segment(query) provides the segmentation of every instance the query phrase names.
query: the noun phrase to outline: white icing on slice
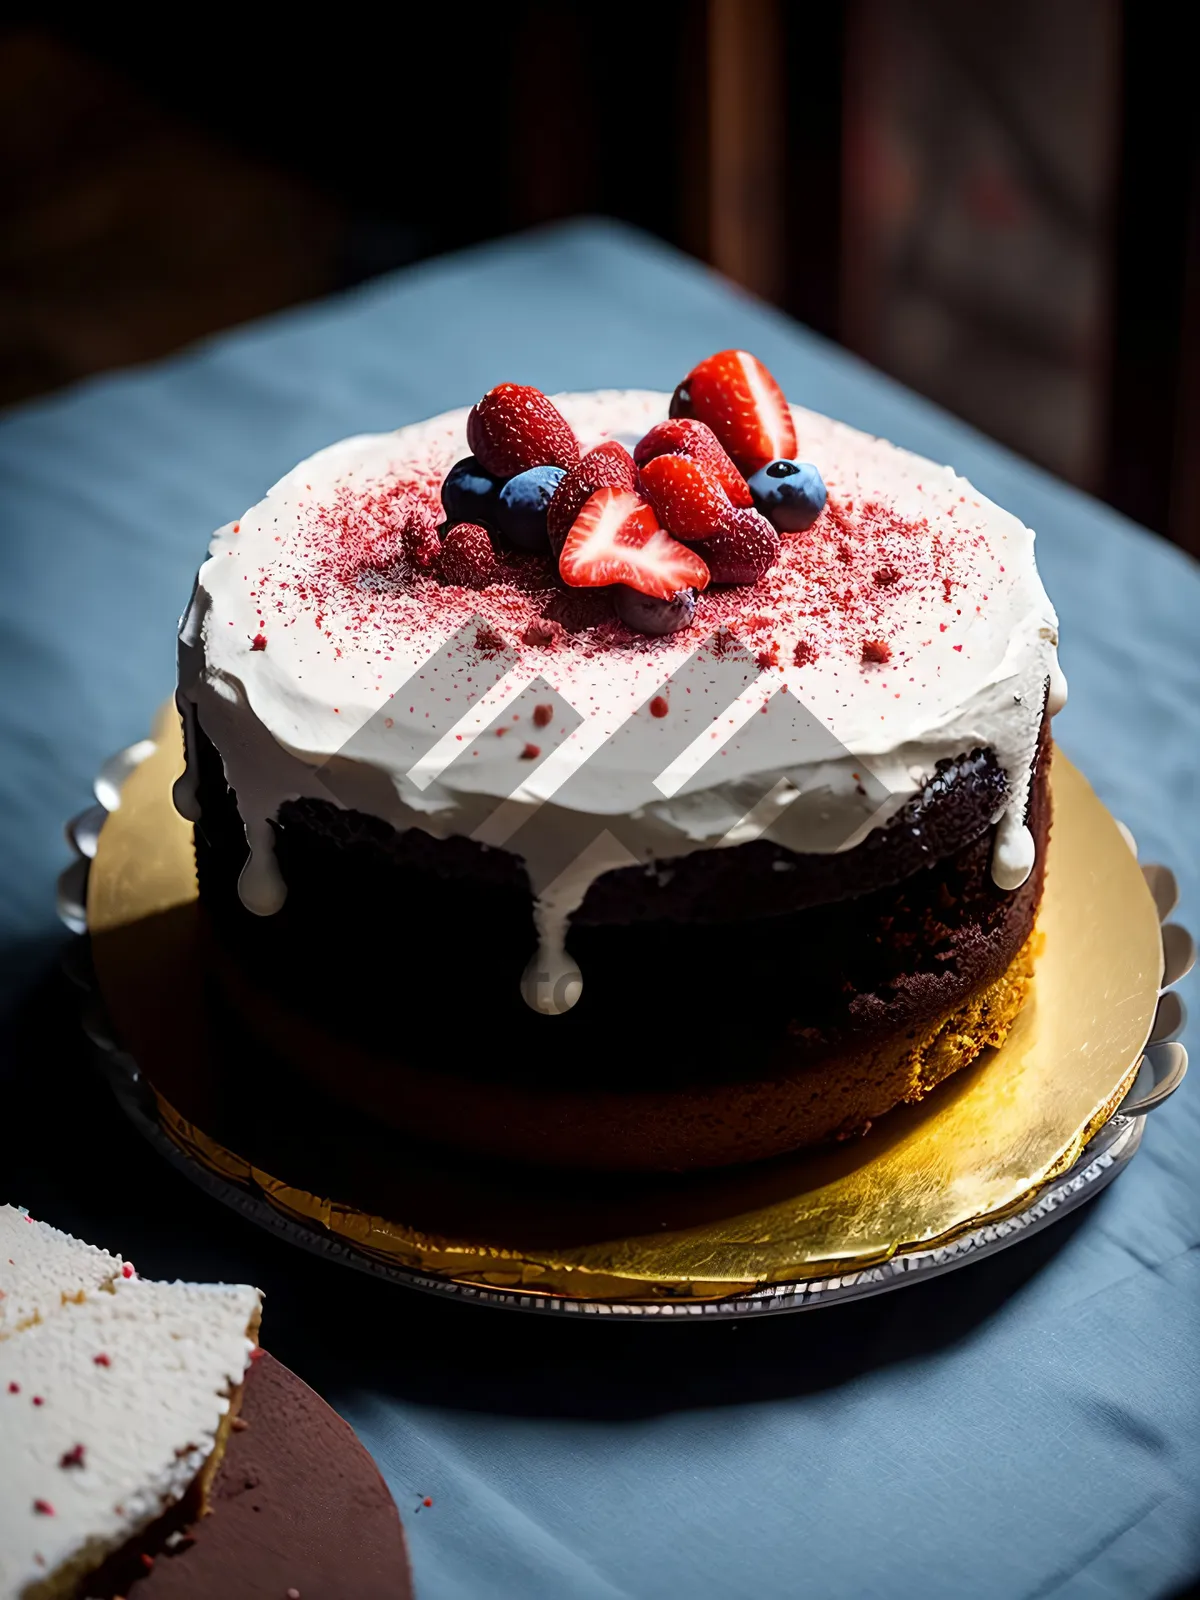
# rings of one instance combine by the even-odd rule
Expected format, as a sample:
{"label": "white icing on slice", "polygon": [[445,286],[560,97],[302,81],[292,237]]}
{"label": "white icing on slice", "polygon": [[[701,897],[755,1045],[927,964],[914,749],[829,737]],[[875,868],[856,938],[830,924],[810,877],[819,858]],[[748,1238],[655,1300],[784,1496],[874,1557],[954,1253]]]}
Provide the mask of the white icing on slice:
{"label": "white icing on slice", "polygon": [[0,1596],[90,1592],[80,1580],[182,1498],[211,1454],[254,1347],[250,1335],[259,1320],[260,1296],[251,1287],[151,1282],[118,1278],[110,1288],[83,1286],[77,1299],[0,1344]]}

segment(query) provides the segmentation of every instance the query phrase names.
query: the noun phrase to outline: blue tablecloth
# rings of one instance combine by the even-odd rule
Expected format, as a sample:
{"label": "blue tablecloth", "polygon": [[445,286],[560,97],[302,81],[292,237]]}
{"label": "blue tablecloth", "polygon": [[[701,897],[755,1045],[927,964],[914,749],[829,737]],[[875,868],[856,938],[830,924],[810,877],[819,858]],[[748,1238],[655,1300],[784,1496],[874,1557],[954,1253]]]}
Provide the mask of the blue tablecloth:
{"label": "blue tablecloth", "polygon": [[344,1412],[378,1459],[405,1516],[423,1600],[618,1600],[663,1596],[1124,1597],[1173,1593],[1200,1573],[1200,1087],[1192,1082],[1149,1124],[1141,1154],[1115,1187],[1080,1215],[987,1263],[862,1305],[742,1325],[568,1325],[426,1300],[296,1253],[205,1199],[143,1147],[81,1067],[61,994],[40,978],[56,943],[52,882],[66,858],[61,821],[85,804],[98,762],[142,733],[172,684],[174,624],[210,530],[240,512],[297,459],[343,434],[391,427],[471,400],[501,378],[560,388],[671,386],[701,354],[736,343],[760,353],[793,398],[953,465],[1037,530],[1042,571],[1060,612],[1071,703],[1057,726],[1061,742],[1150,857],[1176,867],[1193,921],[1200,912],[1196,818],[1200,809],[1200,572],[1181,554],[666,249],[616,226],[586,222],[425,264],[338,299],[237,331],[157,366],[92,382],[12,415],[0,427],[0,750],[0,942],[13,1013],[7,1028],[0,1194],[133,1257],[145,1273],[250,1278],[267,1290],[265,1339]]}

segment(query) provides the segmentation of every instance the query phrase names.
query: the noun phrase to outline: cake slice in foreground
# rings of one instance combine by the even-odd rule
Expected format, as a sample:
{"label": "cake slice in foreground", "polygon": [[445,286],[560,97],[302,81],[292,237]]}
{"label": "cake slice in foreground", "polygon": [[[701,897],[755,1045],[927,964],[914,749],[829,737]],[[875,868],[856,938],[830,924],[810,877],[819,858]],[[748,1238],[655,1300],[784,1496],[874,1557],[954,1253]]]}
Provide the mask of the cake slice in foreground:
{"label": "cake slice in foreground", "polygon": [[30,1216],[14,1206],[0,1206],[0,1341],[28,1326],[42,1321],[82,1295],[111,1286],[126,1271],[121,1260],[96,1246],[89,1245]]}
{"label": "cake slice in foreground", "polygon": [[220,1462],[255,1343],[261,1303],[258,1290],[244,1286],[161,1283],[117,1278],[110,1288],[100,1287],[0,1344],[0,1600],[50,1600],[78,1594],[84,1577],[185,1499],[193,1516],[205,1510],[205,1495]]}

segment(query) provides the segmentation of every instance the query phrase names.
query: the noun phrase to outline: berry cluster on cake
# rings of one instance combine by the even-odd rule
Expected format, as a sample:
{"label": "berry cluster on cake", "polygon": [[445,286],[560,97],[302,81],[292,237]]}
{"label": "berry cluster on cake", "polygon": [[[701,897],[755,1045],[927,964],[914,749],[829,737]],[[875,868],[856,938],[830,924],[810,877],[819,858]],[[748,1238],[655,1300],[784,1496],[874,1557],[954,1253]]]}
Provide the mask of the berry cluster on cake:
{"label": "berry cluster on cake", "polygon": [[699,363],[675,389],[557,395],[503,382],[470,409],[319,451],[215,537],[181,627],[179,693],[187,757],[175,804],[194,823],[200,894],[214,932],[215,963],[248,1028],[329,1089],[406,1132],[505,1158],[613,1169],[682,1169],[760,1159],[863,1129],[1003,1040],[1028,991],[1049,821],[1049,718],[1064,700],[1055,615],[1035,570],[1032,533],[951,471],[788,402],[769,370],[746,351],[723,351]]}

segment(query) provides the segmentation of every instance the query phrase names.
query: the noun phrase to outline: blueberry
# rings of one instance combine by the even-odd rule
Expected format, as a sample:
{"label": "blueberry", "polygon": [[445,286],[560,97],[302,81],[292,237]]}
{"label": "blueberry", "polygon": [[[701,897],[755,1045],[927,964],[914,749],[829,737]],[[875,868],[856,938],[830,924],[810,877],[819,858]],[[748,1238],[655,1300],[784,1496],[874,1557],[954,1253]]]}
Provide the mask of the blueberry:
{"label": "blueberry", "polygon": [[694,617],[696,602],[695,591],[689,588],[678,591],[670,600],[664,600],[644,594],[628,585],[613,585],[613,603],[618,618],[634,631],[653,636],[667,635],[690,625]]}
{"label": "blueberry", "polygon": [[509,543],[522,550],[548,554],[547,509],[555,491],[566,471],[561,467],[546,465],[530,468],[509,479],[500,489],[495,517],[496,526]]}
{"label": "blueberry", "polygon": [[770,520],[777,530],[790,533],[803,532],[813,525],[826,504],[826,488],[819,472],[812,464],[778,458],[768,463],[752,475],[748,481],[755,507]]}
{"label": "blueberry", "polygon": [[454,463],[442,486],[441,497],[447,525],[452,526],[461,522],[492,524],[496,522],[500,481],[486,471],[473,455]]}
{"label": "blueberry", "polygon": [[693,415],[691,396],[687,378],[678,385],[673,393],[669,407],[669,417],[673,419],[678,418],[689,418]]}

